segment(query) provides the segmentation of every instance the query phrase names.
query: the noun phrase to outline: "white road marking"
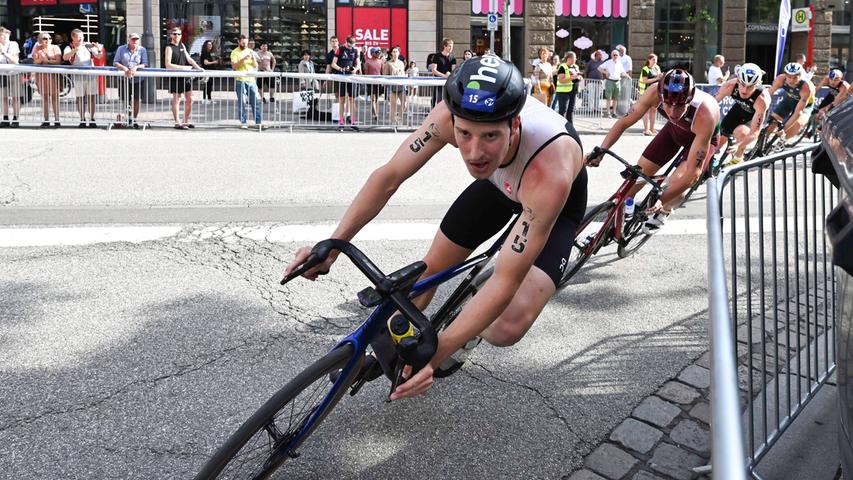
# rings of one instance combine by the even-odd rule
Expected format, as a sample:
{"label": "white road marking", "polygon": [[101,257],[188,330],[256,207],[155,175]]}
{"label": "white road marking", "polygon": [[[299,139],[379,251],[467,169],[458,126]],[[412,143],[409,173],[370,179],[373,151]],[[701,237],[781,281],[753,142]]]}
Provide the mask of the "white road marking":
{"label": "white road marking", "polygon": [[[204,241],[213,238],[224,239],[241,237],[257,241],[266,241],[276,243],[301,242],[314,242],[329,238],[337,224],[325,223],[306,225],[262,225],[231,227],[213,226],[181,234],[182,228],[177,225],[155,226],[130,226],[126,225],[86,227],[4,228],[0,228],[0,248],[63,246],[71,246],[121,242],[139,243],[175,237],[184,242]],[[426,223],[376,222],[367,226],[356,236],[355,241],[375,241],[432,240],[439,227],[439,223]],[[670,219],[656,235],[705,235],[707,220],[700,218],[682,220]],[[752,218],[749,223],[751,233],[757,233],[759,225],[758,218]],[[738,233],[744,233],[746,225],[743,219],[738,219],[735,227]],[[769,233],[771,224],[769,216],[764,218],[764,231]],[[725,220],[722,224],[727,235],[731,229],[731,221]],[[782,219],[777,217],[777,230],[783,227]],[[793,219],[788,217],[789,229],[793,228]],[[818,222],[818,229],[822,231],[822,222]]]}
{"label": "white road marking", "polygon": [[57,227],[35,228],[0,228],[0,247],[37,247],[87,245],[99,243],[129,242],[136,243],[156,240],[177,235],[181,230],[181,226],[105,226],[101,227]]}

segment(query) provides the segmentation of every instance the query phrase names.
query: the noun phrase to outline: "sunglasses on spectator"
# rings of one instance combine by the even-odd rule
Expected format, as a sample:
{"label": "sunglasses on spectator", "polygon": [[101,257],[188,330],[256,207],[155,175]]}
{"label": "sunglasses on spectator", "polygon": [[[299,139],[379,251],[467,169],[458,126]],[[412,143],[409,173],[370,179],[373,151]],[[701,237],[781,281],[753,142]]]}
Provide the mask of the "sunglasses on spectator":
{"label": "sunglasses on spectator", "polygon": [[179,32],[174,32],[170,34],[172,35],[170,36],[180,36],[183,34]]}
{"label": "sunglasses on spectator", "polygon": [[48,37],[43,37],[38,40],[43,41],[50,40],[50,38]]}

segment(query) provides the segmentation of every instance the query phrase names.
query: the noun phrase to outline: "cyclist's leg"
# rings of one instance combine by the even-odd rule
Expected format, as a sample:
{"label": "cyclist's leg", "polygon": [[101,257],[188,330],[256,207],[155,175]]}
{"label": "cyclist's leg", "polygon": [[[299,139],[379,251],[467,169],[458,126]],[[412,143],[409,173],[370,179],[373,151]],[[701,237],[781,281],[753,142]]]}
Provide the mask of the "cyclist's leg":
{"label": "cyclist's leg", "polygon": [[[424,260],[428,267],[422,276],[422,279],[460,263],[466,259],[474,249],[497,233],[507,224],[513,213],[512,203],[493,185],[487,180],[474,180],[459,196],[451,206],[443,219]],[[415,299],[415,304],[421,309],[426,308],[435,293],[434,289]]]}
{"label": "cyclist's leg", "polygon": [[556,285],[550,276],[538,267],[534,265],[527,274],[512,300],[504,311],[480,336],[494,346],[509,346],[514,344],[523,337],[532,325],[556,290]]}
{"label": "cyclist's leg", "polygon": [[787,139],[793,139],[802,129],[808,121],[810,117],[812,112],[813,106],[810,106],[803,109],[796,120],[793,123],[793,124],[786,128],[785,132]]}
{"label": "cyclist's leg", "polygon": [[[733,134],[736,141],[736,149],[734,154],[734,158],[742,159],[745,151],[751,142],[747,142],[750,130],[749,124],[743,124],[735,128]],[[722,151],[724,147],[720,146],[717,150]],[[724,143],[724,139],[725,137],[720,137]]]}
{"label": "cyclist's leg", "polygon": [[[665,165],[674,158],[680,147],[676,141],[672,134],[674,127],[668,121],[646,148],[637,164],[646,175],[650,176],[655,174]],[[631,190],[628,195],[634,197],[646,185],[639,181]]]}

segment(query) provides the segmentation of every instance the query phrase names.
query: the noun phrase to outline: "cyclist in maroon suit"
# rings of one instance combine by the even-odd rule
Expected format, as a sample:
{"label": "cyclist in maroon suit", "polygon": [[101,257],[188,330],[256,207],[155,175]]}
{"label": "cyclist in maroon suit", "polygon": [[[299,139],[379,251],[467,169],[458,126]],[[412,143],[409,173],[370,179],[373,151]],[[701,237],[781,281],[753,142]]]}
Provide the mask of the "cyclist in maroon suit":
{"label": "cyclist in maroon suit", "polygon": [[[708,165],[718,143],[720,118],[719,106],[714,97],[696,88],[692,76],[684,70],[674,69],[667,72],[659,82],[656,89],[647,89],[641,98],[632,106],[627,115],[616,122],[601,144],[603,149],[610,149],[629,126],[633,125],[652,109],[657,109],[668,121],[643,152],[638,164],[645,174],[651,176],[673,159],[681,148],[689,149],[686,158],[671,175],[668,187],[656,204],[649,209],[655,214],[646,223],[644,230],[648,233],[656,233],[673,209],[680,205],[684,194],[699,178]],[[586,156],[587,165],[597,166],[601,160],[601,152],[593,152]],[[631,193],[633,197],[642,187],[641,183]]]}

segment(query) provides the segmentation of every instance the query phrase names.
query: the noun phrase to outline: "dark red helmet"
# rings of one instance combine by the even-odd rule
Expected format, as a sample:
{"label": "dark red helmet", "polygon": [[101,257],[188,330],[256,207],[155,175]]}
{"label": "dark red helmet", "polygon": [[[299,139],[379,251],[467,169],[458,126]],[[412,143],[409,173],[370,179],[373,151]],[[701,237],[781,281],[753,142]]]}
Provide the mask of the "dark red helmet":
{"label": "dark red helmet", "polygon": [[658,96],[662,102],[671,105],[685,105],[691,102],[695,93],[695,84],[692,76],[687,72],[681,69],[674,69],[667,72],[658,83]]}

